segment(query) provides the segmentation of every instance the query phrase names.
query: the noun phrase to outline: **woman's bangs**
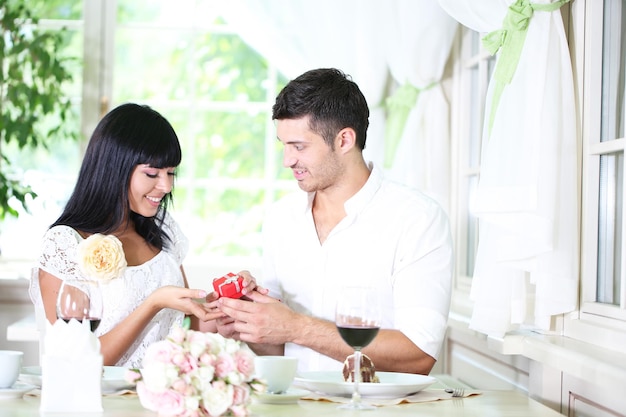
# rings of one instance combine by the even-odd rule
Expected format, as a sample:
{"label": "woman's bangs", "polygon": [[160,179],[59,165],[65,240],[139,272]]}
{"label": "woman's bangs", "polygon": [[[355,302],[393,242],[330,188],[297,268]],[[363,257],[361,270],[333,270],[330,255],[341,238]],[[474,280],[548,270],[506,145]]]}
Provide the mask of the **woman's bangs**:
{"label": "woman's bangs", "polygon": [[181,149],[178,141],[176,137],[167,136],[163,136],[154,141],[148,146],[144,148],[143,156],[141,163],[144,163],[156,168],[176,167],[180,164],[182,157]]}

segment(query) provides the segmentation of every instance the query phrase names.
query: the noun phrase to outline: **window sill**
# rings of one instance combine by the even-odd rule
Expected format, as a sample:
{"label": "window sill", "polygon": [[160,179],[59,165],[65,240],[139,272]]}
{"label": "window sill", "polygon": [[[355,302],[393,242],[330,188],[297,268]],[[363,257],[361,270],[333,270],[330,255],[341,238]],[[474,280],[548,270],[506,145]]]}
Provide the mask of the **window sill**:
{"label": "window sill", "polygon": [[6,268],[4,264],[0,266],[0,303],[22,303],[26,302],[30,303],[30,299],[28,293],[29,277],[25,275],[21,269]]}
{"label": "window sill", "polygon": [[608,386],[622,386],[626,378],[626,354],[621,352],[599,347],[589,343],[558,335],[546,335],[531,331],[522,331],[511,332],[500,338],[488,337],[481,333],[469,329],[469,319],[462,315],[451,313],[448,326],[487,340],[488,349],[496,353],[506,355],[519,355],[593,384]]}

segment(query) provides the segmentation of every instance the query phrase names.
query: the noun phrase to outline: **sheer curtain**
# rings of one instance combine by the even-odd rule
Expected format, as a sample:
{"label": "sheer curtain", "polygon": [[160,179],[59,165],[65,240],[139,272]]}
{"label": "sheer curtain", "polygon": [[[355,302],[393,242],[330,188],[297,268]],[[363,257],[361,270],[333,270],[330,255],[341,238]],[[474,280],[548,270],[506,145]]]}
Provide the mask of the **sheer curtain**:
{"label": "sheer curtain", "polygon": [[370,126],[365,153],[367,158],[382,166],[384,151],[384,110],[380,105],[384,97],[388,76],[384,50],[384,39],[377,28],[381,10],[388,4],[383,0],[319,0],[315,1],[293,0],[228,0],[219,2],[220,11],[227,21],[234,26],[243,39],[271,62],[290,79],[310,69],[326,67],[338,68],[349,74],[362,90],[370,106]]}
{"label": "sheer curtain", "polygon": [[[436,0],[319,0],[314,2],[306,0],[232,0],[220,2],[221,13],[238,31],[246,42],[275,64],[287,77],[292,78],[312,68],[336,67],[351,75],[361,88],[369,103],[371,113],[365,157],[381,166],[385,165],[385,153],[395,156],[386,167],[391,177],[430,193],[448,209],[449,182],[449,157],[448,106],[440,84],[444,66],[449,54],[457,22],[441,9]],[[385,106],[385,98],[392,80],[399,85],[424,90],[407,107],[407,119],[400,124],[399,134],[392,139],[385,131],[388,110]]]}
{"label": "sheer curtain", "polygon": [[387,3],[380,18],[380,32],[385,38],[387,63],[394,81],[400,87],[387,99],[388,107],[385,146],[385,163],[391,178],[420,189],[435,198],[449,213],[450,177],[450,157],[449,106],[441,84],[445,66],[448,59],[458,25],[439,5],[437,0],[400,0]]}
{"label": "sheer curtain", "polygon": [[[504,0],[439,0],[442,7],[459,22],[476,31],[486,33],[505,28],[490,35],[491,40],[506,40],[498,53],[495,71],[488,89],[480,179],[472,204],[474,213],[479,217],[479,242],[471,293],[474,306],[470,327],[486,334],[498,336],[523,324],[546,330],[550,330],[552,316],[576,309],[578,274],[577,143],[572,70],[562,19],[559,11],[544,11],[536,9],[551,3],[547,0],[519,0],[514,3]],[[503,81],[502,73],[511,72],[511,62],[519,58],[509,83]],[[510,49],[519,46],[519,57]],[[519,33],[527,26],[527,33]]]}

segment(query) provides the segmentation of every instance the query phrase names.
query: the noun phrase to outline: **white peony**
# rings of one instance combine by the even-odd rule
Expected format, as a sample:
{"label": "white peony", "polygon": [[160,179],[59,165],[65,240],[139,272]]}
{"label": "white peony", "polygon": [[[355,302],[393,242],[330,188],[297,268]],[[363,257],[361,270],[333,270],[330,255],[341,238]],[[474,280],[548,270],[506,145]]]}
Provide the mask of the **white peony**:
{"label": "white peony", "polygon": [[163,363],[155,362],[148,366],[144,367],[141,371],[142,376],[147,388],[152,391],[159,392],[167,390],[178,377],[178,371],[174,365]]}
{"label": "white peony", "polygon": [[233,403],[234,389],[232,385],[228,385],[220,381],[213,383],[213,389],[206,390],[202,394],[203,404],[210,416],[221,416],[230,408]]}

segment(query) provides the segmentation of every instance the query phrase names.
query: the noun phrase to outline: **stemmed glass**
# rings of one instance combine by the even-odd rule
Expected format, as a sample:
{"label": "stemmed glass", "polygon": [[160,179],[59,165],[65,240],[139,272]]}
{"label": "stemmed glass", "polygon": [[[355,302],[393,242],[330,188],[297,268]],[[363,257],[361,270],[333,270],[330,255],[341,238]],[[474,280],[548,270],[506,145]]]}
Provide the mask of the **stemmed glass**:
{"label": "stemmed glass", "polygon": [[62,282],[57,299],[56,310],[58,318],[68,322],[72,319],[82,322],[88,321],[89,327],[92,332],[96,330],[100,323],[102,318],[103,306],[101,291],[97,281],[89,280],[66,280]]}
{"label": "stemmed glass", "polygon": [[378,333],[381,325],[381,309],[379,299],[379,292],[373,287],[356,287],[342,287],[336,307],[335,322],[342,339],[355,350],[354,357],[354,389],[350,403],[338,407],[343,409],[358,410],[375,409],[371,405],[363,403],[359,392],[361,349],[369,345]]}

